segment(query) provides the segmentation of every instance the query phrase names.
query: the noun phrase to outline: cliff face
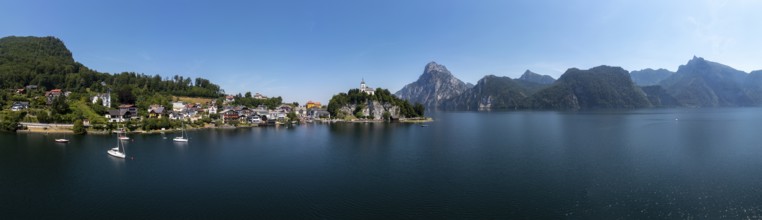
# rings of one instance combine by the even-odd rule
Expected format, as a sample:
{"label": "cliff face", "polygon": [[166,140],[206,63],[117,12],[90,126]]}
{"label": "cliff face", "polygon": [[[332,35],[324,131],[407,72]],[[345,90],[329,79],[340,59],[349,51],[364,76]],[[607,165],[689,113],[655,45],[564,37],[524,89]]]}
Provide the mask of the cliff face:
{"label": "cliff face", "polygon": [[453,76],[445,66],[432,62],[427,64],[423,73],[416,82],[410,83],[394,94],[399,98],[407,100],[413,103],[420,103],[429,109],[437,108],[443,101],[461,94],[466,91],[469,87],[467,84]]}
{"label": "cliff face", "polygon": [[376,120],[382,120],[384,115],[387,111],[390,117],[397,118],[402,118],[401,111],[399,106],[395,106],[388,103],[382,103],[378,101],[370,101],[370,100],[365,103],[361,104],[352,104],[346,105],[338,110],[345,115],[355,115],[355,111],[358,107],[362,109],[358,112],[360,112],[365,116],[369,116]]}

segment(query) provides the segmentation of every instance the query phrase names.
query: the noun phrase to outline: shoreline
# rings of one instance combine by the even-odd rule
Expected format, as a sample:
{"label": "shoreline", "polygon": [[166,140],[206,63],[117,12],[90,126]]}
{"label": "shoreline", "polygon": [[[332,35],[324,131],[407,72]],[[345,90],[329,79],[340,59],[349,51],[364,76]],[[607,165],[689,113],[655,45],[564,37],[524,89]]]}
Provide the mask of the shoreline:
{"label": "shoreline", "polygon": [[[335,123],[423,123],[434,122],[433,118],[428,117],[421,119],[402,119],[398,121],[391,122],[383,120],[356,120],[352,121],[338,120],[326,120],[316,121],[312,124]],[[25,129],[20,129],[15,131],[15,133],[30,134],[74,134],[73,130],[62,128],[57,129],[41,128],[29,128]],[[210,126],[208,125],[203,127],[198,127],[186,128],[186,130],[221,129],[236,129],[243,128],[266,127],[270,127],[268,126],[255,125],[233,126]],[[128,134],[149,134],[172,133],[180,132],[182,129],[168,129],[164,130],[147,130],[149,131],[141,130],[129,131]],[[114,133],[113,130],[87,130],[87,133],[82,135],[109,135]],[[303,124],[309,124],[308,122]]]}

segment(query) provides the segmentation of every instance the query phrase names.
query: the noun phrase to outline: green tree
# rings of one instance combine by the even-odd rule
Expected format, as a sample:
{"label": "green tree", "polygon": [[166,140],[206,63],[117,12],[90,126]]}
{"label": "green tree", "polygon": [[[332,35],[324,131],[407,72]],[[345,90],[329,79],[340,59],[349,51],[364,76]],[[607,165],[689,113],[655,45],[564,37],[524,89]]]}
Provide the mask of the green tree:
{"label": "green tree", "polygon": [[74,122],[73,129],[74,134],[84,134],[86,133],[86,129],[85,128],[82,120],[77,120]]}
{"label": "green tree", "polygon": [[137,99],[133,93],[133,87],[128,85],[124,85],[119,88],[119,89],[117,93],[119,103],[124,104],[135,104]]}
{"label": "green tree", "polygon": [[5,114],[0,117],[0,131],[5,132],[15,132],[18,128],[20,119],[24,116],[20,113],[12,112]]}
{"label": "green tree", "polygon": [[69,113],[70,109],[68,103],[67,105],[66,98],[62,95],[55,98],[52,100],[51,109],[55,114],[65,114]]}
{"label": "green tree", "polygon": [[415,103],[413,107],[415,114],[418,117],[423,117],[424,115],[424,107],[423,105],[419,103]]}
{"label": "green tree", "polygon": [[287,118],[288,116],[289,121],[298,121],[298,117],[295,112],[292,111],[292,112],[287,113]]}

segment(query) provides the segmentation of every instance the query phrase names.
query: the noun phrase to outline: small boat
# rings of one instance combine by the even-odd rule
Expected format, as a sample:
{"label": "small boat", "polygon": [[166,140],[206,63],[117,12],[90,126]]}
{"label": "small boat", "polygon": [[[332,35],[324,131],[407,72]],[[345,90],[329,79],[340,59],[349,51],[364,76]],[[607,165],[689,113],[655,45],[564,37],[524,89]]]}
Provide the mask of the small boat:
{"label": "small boat", "polygon": [[53,140],[57,143],[68,143],[69,141],[69,140],[64,138],[61,138]]}
{"label": "small boat", "polygon": [[65,135],[62,137],[54,139],[54,142],[59,143],[68,143],[69,141],[70,140],[66,139],[66,135]]}
{"label": "small boat", "polygon": [[108,150],[107,153],[111,156],[124,159],[126,156],[125,152],[124,151],[124,146],[122,142],[118,139],[117,142],[117,146]]}
{"label": "small boat", "polygon": [[420,127],[429,127],[429,125],[427,124],[420,124]]}
{"label": "small boat", "polygon": [[183,121],[182,127],[181,134],[182,135],[174,138],[173,137],[173,141],[178,142],[188,142],[188,139],[185,134],[184,123]]}

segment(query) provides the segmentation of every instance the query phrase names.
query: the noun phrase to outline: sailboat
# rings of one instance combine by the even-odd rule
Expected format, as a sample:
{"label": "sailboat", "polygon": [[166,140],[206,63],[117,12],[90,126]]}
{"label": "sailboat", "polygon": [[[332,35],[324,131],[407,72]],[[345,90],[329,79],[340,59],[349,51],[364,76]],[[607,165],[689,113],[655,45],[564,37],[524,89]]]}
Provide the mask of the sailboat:
{"label": "sailboat", "polygon": [[188,142],[188,139],[185,134],[184,123],[183,121],[182,127],[181,134],[182,135],[174,138],[173,137],[173,141],[178,142]]}
{"label": "sailboat", "polygon": [[122,142],[118,139],[117,140],[117,146],[108,150],[107,153],[112,156],[120,158],[125,158],[126,154],[125,156],[124,146]]}

